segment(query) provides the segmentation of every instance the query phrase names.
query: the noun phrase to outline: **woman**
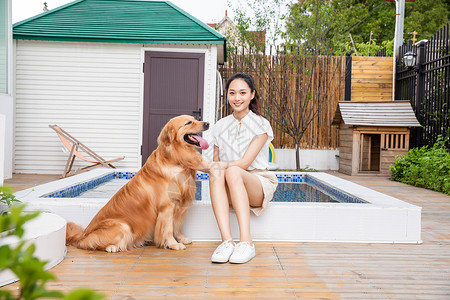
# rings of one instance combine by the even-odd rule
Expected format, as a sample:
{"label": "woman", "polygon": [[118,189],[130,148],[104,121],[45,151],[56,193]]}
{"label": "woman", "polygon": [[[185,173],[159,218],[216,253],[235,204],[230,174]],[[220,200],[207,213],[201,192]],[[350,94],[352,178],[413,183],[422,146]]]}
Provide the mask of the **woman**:
{"label": "woman", "polygon": [[[277,179],[274,173],[268,171],[269,145],[273,138],[273,131],[269,122],[258,113],[258,103],[259,97],[252,78],[249,74],[238,73],[230,77],[226,85],[227,99],[232,109],[232,114],[218,121],[213,128],[214,150],[213,161],[210,165],[210,189],[212,206],[223,242],[214,252],[211,258],[212,262],[223,263],[228,261],[232,263],[245,263],[251,260],[255,255],[255,250],[250,231],[250,209],[257,215],[260,215],[272,197],[277,185]],[[231,237],[229,208],[231,204],[236,214],[239,226],[240,236],[240,241],[236,246]]]}

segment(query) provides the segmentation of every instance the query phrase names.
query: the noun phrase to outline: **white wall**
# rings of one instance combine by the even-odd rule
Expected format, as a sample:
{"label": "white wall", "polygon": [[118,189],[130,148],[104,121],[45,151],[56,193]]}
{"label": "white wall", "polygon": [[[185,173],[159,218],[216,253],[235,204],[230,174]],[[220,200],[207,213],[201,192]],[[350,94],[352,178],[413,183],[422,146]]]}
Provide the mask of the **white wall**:
{"label": "white wall", "polygon": [[[60,151],[63,147],[56,134],[47,125],[57,124],[106,159],[124,155],[125,159],[114,164],[121,168],[135,168],[140,166],[140,148],[142,137],[143,86],[143,74],[142,69],[144,49],[156,48],[161,49],[168,48],[172,51],[203,51],[205,55],[205,77],[206,81],[204,95],[204,119],[212,122],[214,118],[214,108],[216,57],[216,46],[151,45],[133,44],[83,43],[16,40],[16,105],[14,171],[20,173],[57,174],[62,173],[68,155]],[[75,167],[83,165],[78,163]]]}
{"label": "white wall", "polygon": [[135,44],[119,44],[80,43],[34,41],[17,40],[15,73],[16,93],[15,148],[14,171],[18,173],[62,174],[68,154],[61,151],[63,147],[55,132],[48,127],[49,124],[57,124],[106,159],[126,155],[125,160],[115,164],[121,167],[135,167],[138,160],[139,127],[140,75],[142,68],[139,52],[140,46]]}
{"label": "white wall", "polygon": [[[339,170],[339,158],[336,156],[339,155],[339,150],[326,150],[304,149],[300,149],[300,167],[305,168],[309,167],[318,170]],[[290,169],[295,170],[296,166],[295,149],[275,149],[275,163],[279,165],[281,169]]]}
{"label": "white wall", "polygon": [[2,186],[4,181],[4,160],[5,154],[4,156],[5,148],[5,116],[2,114],[0,114],[0,186]]}
{"label": "white wall", "polygon": [[4,116],[3,122],[0,123],[2,127],[3,133],[3,139],[0,138],[0,146],[3,150],[3,155],[0,159],[1,177],[3,179],[7,179],[12,178],[13,168],[13,133],[14,129],[13,121],[14,113],[13,97],[5,94],[0,94],[0,114]]}
{"label": "white wall", "polygon": [[[1,45],[2,49],[6,49],[6,53],[7,57],[6,62],[6,67],[7,71],[6,73],[7,91],[2,90],[0,94],[0,114],[4,115],[4,119],[0,123],[2,127],[0,131],[4,132],[0,138],[0,146],[2,154],[0,158],[0,179],[2,183],[4,179],[8,179],[12,177],[13,161],[13,129],[14,107],[13,97],[14,93],[13,86],[13,53],[12,30],[12,0],[6,0],[6,10],[3,12],[6,14],[0,17],[5,18],[7,22],[6,27],[6,45]],[[2,65],[3,72],[5,65]]]}

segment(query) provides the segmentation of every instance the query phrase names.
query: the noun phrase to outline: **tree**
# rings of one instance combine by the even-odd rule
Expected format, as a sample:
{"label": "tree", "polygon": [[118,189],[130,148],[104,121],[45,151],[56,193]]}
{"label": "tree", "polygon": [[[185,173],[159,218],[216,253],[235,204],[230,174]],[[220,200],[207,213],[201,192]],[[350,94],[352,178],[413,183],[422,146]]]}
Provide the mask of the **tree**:
{"label": "tree", "polygon": [[[359,32],[361,27],[366,23],[368,18],[379,11],[381,6],[390,3],[378,0],[359,1],[349,0],[329,0],[325,1],[315,0],[301,0],[289,6],[290,8],[286,23],[286,33],[285,37],[288,42],[296,44],[300,44],[311,43],[315,38],[320,37],[321,41],[320,46],[322,52],[326,49],[336,54],[341,54],[346,50],[346,45],[350,42],[349,35],[351,32],[355,43],[360,43],[369,42],[371,30],[367,30],[366,36],[365,31]],[[373,39],[382,41],[377,34],[377,32],[384,32],[383,26],[377,25],[378,30],[374,32]],[[388,22],[384,20],[381,23],[385,24]],[[319,26],[314,27],[313,24],[319,24]]]}
{"label": "tree", "polygon": [[[279,21],[285,19],[280,5],[286,2],[279,0],[269,2],[261,0],[253,0],[248,4],[255,16],[249,16],[247,12],[242,10],[236,9],[236,19],[243,45],[249,45],[244,54],[230,56],[230,61],[240,60],[234,65],[239,65],[240,71],[247,72],[253,75],[261,95],[263,113],[271,122],[275,126],[288,135],[294,140],[296,152],[296,169],[300,171],[300,158],[299,153],[300,143],[305,132],[327,102],[327,97],[333,93],[332,83],[338,79],[341,59],[328,56],[320,56],[320,50],[324,49],[326,54],[326,45],[320,45],[324,41],[322,33],[322,22],[318,18],[308,23],[312,27],[308,42],[282,51],[276,51],[282,37],[282,27]],[[269,33],[264,48],[253,35],[248,35],[249,29],[264,30]],[[267,49],[272,49],[273,53],[269,50],[269,55],[265,55]]]}
{"label": "tree", "polygon": [[[282,38],[282,29],[284,25],[285,15],[285,9],[287,6],[287,0],[272,0],[268,1],[260,0],[252,0],[247,2],[248,10],[241,7],[234,7],[235,17],[235,21],[238,28],[238,41],[249,49],[262,52],[269,46],[274,46],[280,43],[280,39]],[[265,32],[265,43],[261,43],[261,37],[256,32]]]}
{"label": "tree", "polygon": [[[348,51],[350,39],[350,33],[355,43],[369,43],[372,34],[372,40],[379,44],[385,43],[393,39],[395,30],[395,3],[382,0],[329,0],[325,1],[315,0],[300,0],[290,5],[289,14],[286,20],[286,39],[292,43],[304,43],[310,40],[312,29],[311,22],[320,21],[323,34],[324,43],[334,54],[343,54]],[[411,38],[413,31],[418,31],[418,40],[428,38],[448,21],[450,11],[449,0],[422,0],[411,3],[406,3],[404,27],[404,40]]]}
{"label": "tree", "polygon": [[417,40],[428,39],[438,30],[449,21],[450,7],[450,1],[446,0],[423,0],[417,1],[405,5],[405,21],[404,25],[405,33],[405,40],[412,38],[412,32],[414,31],[418,32]]}

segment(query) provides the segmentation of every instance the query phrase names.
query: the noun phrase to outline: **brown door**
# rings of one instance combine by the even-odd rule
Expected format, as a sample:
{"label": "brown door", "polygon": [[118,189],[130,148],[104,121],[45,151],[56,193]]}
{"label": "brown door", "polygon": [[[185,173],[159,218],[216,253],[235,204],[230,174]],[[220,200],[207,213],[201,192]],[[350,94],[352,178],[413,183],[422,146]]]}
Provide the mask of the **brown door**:
{"label": "brown door", "polygon": [[142,166],[150,155],[157,146],[157,138],[162,128],[170,118],[183,114],[192,115],[199,119],[202,119],[202,112],[204,81],[204,54],[195,53],[156,52],[150,51],[145,52],[144,73],[143,139],[142,152]]}

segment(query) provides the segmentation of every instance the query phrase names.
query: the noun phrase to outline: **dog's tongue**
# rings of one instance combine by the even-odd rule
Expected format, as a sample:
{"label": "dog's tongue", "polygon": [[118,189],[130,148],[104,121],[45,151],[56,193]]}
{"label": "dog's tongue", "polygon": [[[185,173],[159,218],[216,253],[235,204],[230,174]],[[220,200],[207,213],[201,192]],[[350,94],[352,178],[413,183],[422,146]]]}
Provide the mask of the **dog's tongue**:
{"label": "dog's tongue", "polygon": [[208,143],[205,139],[200,136],[196,135],[192,135],[192,137],[196,139],[199,143],[201,148],[204,150],[208,149],[209,148],[209,144]]}

